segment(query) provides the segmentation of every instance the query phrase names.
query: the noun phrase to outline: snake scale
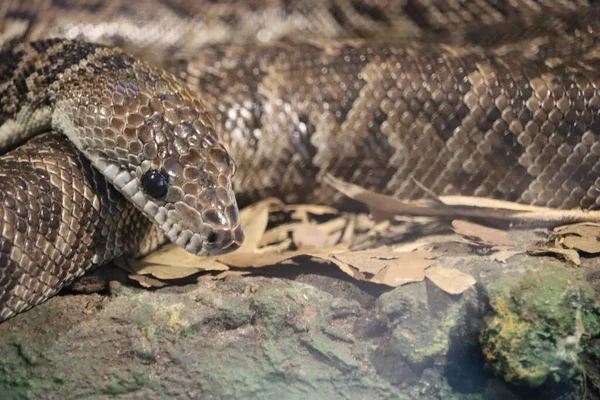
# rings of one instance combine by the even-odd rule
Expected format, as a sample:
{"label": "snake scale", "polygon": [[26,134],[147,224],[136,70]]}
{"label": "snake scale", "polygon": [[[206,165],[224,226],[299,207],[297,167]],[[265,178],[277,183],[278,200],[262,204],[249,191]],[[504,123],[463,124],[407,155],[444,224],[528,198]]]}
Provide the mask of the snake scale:
{"label": "snake scale", "polygon": [[423,196],[423,186],[436,193],[475,195],[553,207],[595,209],[600,205],[600,116],[599,13],[592,1],[476,0],[304,0],[203,1],[167,0],[135,3],[118,0],[37,0],[29,2],[6,0],[0,4],[0,188],[0,322],[47,299],[82,274],[121,255],[138,256],[150,252],[168,239],[200,256],[235,250],[244,239],[236,205],[275,195],[290,203],[302,201],[344,205],[344,197],[319,182],[324,172],[382,193],[411,198]]}

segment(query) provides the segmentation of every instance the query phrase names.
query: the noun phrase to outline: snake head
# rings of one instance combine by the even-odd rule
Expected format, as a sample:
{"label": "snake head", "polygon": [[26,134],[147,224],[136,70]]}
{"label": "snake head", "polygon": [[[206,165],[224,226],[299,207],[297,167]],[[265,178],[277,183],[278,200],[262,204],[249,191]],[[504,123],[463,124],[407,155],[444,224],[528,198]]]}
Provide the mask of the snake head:
{"label": "snake head", "polygon": [[229,252],[239,247],[244,239],[231,179],[235,171],[234,163],[220,142],[205,109],[184,83],[171,74],[130,57],[117,49],[96,47],[71,75],[83,68],[90,69],[86,79],[63,79],[64,94],[57,103],[53,124],[59,126],[112,184],[162,229],[169,239],[189,252],[199,255],[213,255]]}

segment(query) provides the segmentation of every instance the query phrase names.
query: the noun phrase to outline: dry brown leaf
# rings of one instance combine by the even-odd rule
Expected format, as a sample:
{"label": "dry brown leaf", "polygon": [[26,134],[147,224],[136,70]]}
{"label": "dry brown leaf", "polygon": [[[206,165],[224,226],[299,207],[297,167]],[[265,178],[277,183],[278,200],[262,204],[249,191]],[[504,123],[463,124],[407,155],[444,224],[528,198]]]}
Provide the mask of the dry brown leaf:
{"label": "dry brown leaf", "polygon": [[348,222],[344,228],[339,238],[338,243],[344,243],[350,245],[353,241],[355,236],[355,232],[357,228],[357,218],[353,215],[349,215]]}
{"label": "dry brown leaf", "polygon": [[269,266],[276,264],[297,256],[306,254],[305,252],[295,251],[289,251],[291,252],[275,253],[239,253],[235,252],[224,256],[218,257],[219,261],[231,267],[240,268],[257,268]]}
{"label": "dry brown leaf", "polygon": [[330,234],[343,231],[346,226],[347,226],[348,222],[348,218],[345,216],[340,216],[342,217],[335,218],[326,222],[318,224],[313,225],[323,232]]}
{"label": "dry brown leaf", "polygon": [[402,200],[394,197],[382,195],[353,184],[345,182],[328,173],[321,178],[323,182],[331,186],[348,197],[367,205],[370,211],[385,219],[392,215],[409,215],[442,217],[453,217],[490,218],[517,222],[522,225],[550,227],[570,222],[600,222],[600,211],[574,210],[558,210],[554,209],[521,205],[505,201],[495,200],[477,197],[461,196],[439,196],[436,201],[427,200],[423,201]]}
{"label": "dry brown leaf", "polygon": [[329,206],[320,205],[303,204],[291,205],[286,208],[290,211],[292,219],[299,220],[307,224],[310,220],[308,216],[309,213],[314,215],[339,214],[339,210]]}
{"label": "dry brown leaf", "polygon": [[517,254],[523,253],[523,251],[513,248],[509,247],[495,247],[494,250],[496,250],[486,257],[491,260],[500,262],[505,263],[508,259]]}
{"label": "dry brown leaf", "polygon": [[315,253],[317,254],[307,254],[312,257],[313,261],[320,262],[331,263],[338,267],[341,271],[352,277],[356,279],[362,280],[366,279],[362,273],[351,266],[343,262],[338,260],[332,256],[330,256],[323,254]]}
{"label": "dry brown leaf", "polygon": [[440,235],[430,235],[420,238],[418,238],[411,242],[405,243],[401,245],[394,247],[392,251],[397,252],[408,252],[416,250],[429,250],[426,248],[435,244],[439,244],[451,242],[455,242],[458,237],[454,234],[442,234]]}
{"label": "dry brown leaf", "polygon": [[143,287],[150,288],[152,287],[157,288],[163,287],[167,284],[166,283],[148,276],[144,275],[132,274],[133,275],[129,275],[129,278],[133,280],[138,281],[141,286]]}
{"label": "dry brown leaf", "polygon": [[433,267],[426,270],[425,273],[426,277],[434,283],[439,288],[447,293],[456,295],[462,293],[474,285],[476,282],[475,278],[471,275],[452,268],[437,267]]}
{"label": "dry brown leaf", "polygon": [[399,260],[395,260],[384,267],[370,280],[371,282],[384,284],[391,287],[397,287],[408,283],[422,281],[425,277],[425,270],[435,261],[431,260],[418,259],[407,262],[399,262]]}
{"label": "dry brown leaf", "polygon": [[147,256],[140,259],[128,259],[127,261],[130,269],[137,274],[144,275],[150,274],[160,279],[180,279],[194,274],[201,271],[213,271],[226,270],[227,266],[220,263],[211,258],[197,256],[187,252],[182,248],[174,244],[169,243]]}
{"label": "dry brown leaf", "polygon": [[381,253],[398,252],[400,253],[409,252],[413,250],[409,250],[405,251],[392,249],[392,248],[386,245],[380,245],[380,246],[372,248],[363,251],[370,251],[374,253]]}
{"label": "dry brown leaf", "polygon": [[300,226],[304,224],[303,222],[290,222],[292,223],[283,224],[275,227],[271,229],[264,233],[259,243],[259,247],[278,242],[282,241],[288,238],[296,227]]}
{"label": "dry brown leaf", "polygon": [[292,239],[288,238],[278,243],[262,247],[258,249],[257,249],[255,253],[259,254],[272,253],[281,253],[290,249],[293,243]]}
{"label": "dry brown leaf", "polygon": [[249,271],[230,270],[226,270],[212,277],[213,280],[221,280],[231,276],[244,276],[249,275],[253,272]]}
{"label": "dry brown leaf", "polygon": [[333,207],[324,205],[312,204],[294,204],[286,206],[288,210],[294,212],[298,211],[310,213],[316,215],[335,214],[339,214],[339,210]]}
{"label": "dry brown leaf", "polygon": [[491,209],[499,209],[516,211],[535,212],[542,212],[553,211],[554,209],[543,207],[535,206],[508,201],[482,197],[451,195],[443,195],[438,197],[439,201],[448,206],[463,206],[474,207],[472,206]]}
{"label": "dry brown leaf", "polygon": [[489,246],[514,246],[515,244],[513,240],[509,237],[507,232],[502,230],[485,226],[471,222],[462,220],[453,220],[452,223],[453,230],[458,234],[472,241]]}
{"label": "dry brown leaf", "polygon": [[560,238],[560,244],[568,248],[582,251],[587,253],[594,254],[600,253],[600,224],[588,223],[580,223],[556,228],[554,231]]}
{"label": "dry brown leaf", "polygon": [[561,240],[561,244],[566,247],[573,249],[579,250],[586,253],[592,254],[596,254],[600,253],[600,242],[594,238],[573,236],[567,236]]}
{"label": "dry brown leaf", "polygon": [[267,227],[270,209],[274,207],[282,207],[283,205],[281,201],[277,199],[269,198],[254,204],[241,210],[240,215],[241,220],[245,235],[245,239],[242,245],[234,252],[242,253],[249,252],[253,252],[258,248]]}
{"label": "dry brown leaf", "polygon": [[306,224],[302,224],[294,229],[292,233],[293,241],[299,250],[305,250],[305,251],[330,247],[336,244],[336,238],[332,238],[328,233],[321,230],[318,226]]}
{"label": "dry brown leaf", "polygon": [[379,208],[369,206],[369,209],[371,217],[374,223],[379,224],[383,222],[389,221],[393,219],[393,218],[400,213],[396,212],[384,211],[377,209]]}
{"label": "dry brown leaf", "polygon": [[432,265],[437,254],[424,251],[419,251],[402,253],[398,252],[359,251],[357,252],[350,252],[333,254],[334,258],[356,269],[360,272],[374,275],[369,281],[385,284],[394,287],[408,283],[424,279],[423,271]]}
{"label": "dry brown leaf", "polygon": [[354,252],[349,252],[336,254],[332,257],[344,263],[352,266],[362,272],[374,275],[389,264],[389,259],[379,258],[380,253],[369,251],[358,251]]}
{"label": "dry brown leaf", "polygon": [[600,234],[600,223],[584,222],[585,223],[580,223],[561,226],[554,229],[554,232],[561,235],[572,234],[576,234],[580,236],[592,235],[596,235]]}
{"label": "dry brown leaf", "polygon": [[533,254],[548,254],[548,253],[560,255],[567,260],[578,266],[582,265],[581,264],[581,260],[577,251],[570,249],[566,249],[555,247],[541,247],[536,249],[528,251],[528,253]]}
{"label": "dry brown leaf", "polygon": [[377,221],[382,221],[387,220],[396,215],[430,215],[437,216],[448,215],[448,211],[438,204],[434,207],[428,206],[417,205],[416,202],[401,200],[394,197],[380,194],[363,188],[357,185],[345,182],[337,178],[330,174],[325,174],[322,179],[327,184],[328,184],[351,199],[361,202],[369,207],[370,212],[378,215]]}
{"label": "dry brown leaf", "polygon": [[318,257],[322,256],[327,257],[331,254],[346,250],[348,246],[342,245],[337,245],[330,248],[315,250],[309,252],[303,251],[290,251],[279,253],[239,253],[235,252],[225,258],[225,256],[217,256],[218,260],[224,259],[223,263],[225,263],[229,266],[239,268],[258,268],[278,264],[296,257],[303,256]]}

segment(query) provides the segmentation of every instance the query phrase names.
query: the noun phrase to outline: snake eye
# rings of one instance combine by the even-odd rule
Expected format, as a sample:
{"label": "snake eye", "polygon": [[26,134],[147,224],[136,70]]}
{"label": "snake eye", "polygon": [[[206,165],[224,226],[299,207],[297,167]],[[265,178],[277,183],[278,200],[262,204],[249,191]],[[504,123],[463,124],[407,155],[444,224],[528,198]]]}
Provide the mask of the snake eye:
{"label": "snake eye", "polygon": [[212,244],[216,243],[218,238],[216,233],[214,232],[212,232],[207,236],[206,241],[208,244]]}
{"label": "snake eye", "polygon": [[141,180],[142,185],[145,192],[149,195],[153,197],[158,198],[162,197],[167,194],[168,188],[168,179],[167,175],[163,171],[155,170],[148,170],[143,176]]}

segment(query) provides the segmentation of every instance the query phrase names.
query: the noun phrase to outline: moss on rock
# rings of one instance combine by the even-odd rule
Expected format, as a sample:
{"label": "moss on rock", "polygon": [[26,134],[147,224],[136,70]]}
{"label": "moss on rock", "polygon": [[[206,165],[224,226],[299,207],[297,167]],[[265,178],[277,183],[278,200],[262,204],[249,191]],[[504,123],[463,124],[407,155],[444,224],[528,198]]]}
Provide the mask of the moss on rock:
{"label": "moss on rock", "polygon": [[484,354],[490,367],[508,382],[537,388],[549,378],[558,381],[575,377],[583,371],[582,355],[589,351],[589,341],[600,336],[600,308],[593,288],[586,282],[582,271],[551,265],[521,274],[508,275],[487,286],[489,298],[493,311],[486,319],[486,325],[480,336],[480,340]]}

